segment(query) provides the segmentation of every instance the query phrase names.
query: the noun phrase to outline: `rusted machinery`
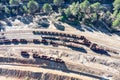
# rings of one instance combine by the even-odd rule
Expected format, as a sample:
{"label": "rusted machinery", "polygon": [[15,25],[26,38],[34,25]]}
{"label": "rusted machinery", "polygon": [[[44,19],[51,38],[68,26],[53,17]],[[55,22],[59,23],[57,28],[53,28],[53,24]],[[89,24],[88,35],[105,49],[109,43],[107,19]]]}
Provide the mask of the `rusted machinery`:
{"label": "rusted machinery", "polygon": [[90,46],[91,51],[92,50],[97,50],[97,47],[98,45],[94,43]]}
{"label": "rusted machinery", "polygon": [[46,35],[59,36],[65,37],[78,38],[79,36],[73,34],[69,34],[56,32],[44,31],[33,31],[33,34],[38,35]]}
{"label": "rusted machinery", "polygon": [[48,39],[53,40],[61,40],[59,38],[51,36],[40,36],[44,39]]}
{"label": "rusted machinery", "polygon": [[33,39],[33,43],[38,44],[40,44],[40,40],[38,39]]}
{"label": "rusted machinery", "polygon": [[75,49],[76,48],[77,49],[81,48],[80,49],[83,47],[80,47],[80,44],[84,45],[88,47],[92,50],[98,53],[104,53],[102,54],[107,53],[105,49],[103,47],[99,47],[98,45],[91,42],[83,36],[81,38],[82,42],[77,41],[79,40],[73,39],[72,41],[71,39],[63,38],[59,39],[64,41],[66,39],[68,39],[66,40],[70,43],[69,44],[67,43],[66,45],[66,42],[63,42],[62,44],[53,40],[51,40],[50,44],[54,46],[55,47],[57,47],[59,45],[70,47],[74,48]]}
{"label": "rusted machinery", "polygon": [[20,43],[25,44],[27,44],[27,40],[25,39],[20,39]]}
{"label": "rusted machinery", "polygon": [[10,44],[12,42],[8,39],[5,39],[4,42],[4,44]]}
{"label": "rusted machinery", "polygon": [[42,39],[41,43],[42,42],[43,43],[47,43],[47,40],[46,39]]}
{"label": "rusted machinery", "polygon": [[33,54],[33,58],[36,58],[34,59],[39,58],[41,57],[37,54]]}
{"label": "rusted machinery", "polygon": [[45,31],[33,31],[33,34],[38,35],[49,35],[56,36],[67,37],[71,38],[80,39],[82,40],[86,37],[82,36],[79,36],[74,34],[70,34],[58,32]]}
{"label": "rusted machinery", "polygon": [[[96,52],[106,53],[104,52],[108,51],[112,51],[108,49],[106,50],[104,47],[100,47],[96,44],[94,44],[87,39],[83,36],[82,35],[81,40],[84,42],[79,42],[77,39],[65,38],[58,37],[57,39],[59,39],[63,41],[64,42],[61,42],[53,40],[49,41],[50,40],[42,39],[41,41],[38,39],[33,39],[33,41],[32,42],[36,44],[41,43],[48,45],[49,42],[50,44],[51,45],[55,47],[58,47],[60,45],[69,47],[78,48],[82,48],[78,46],[81,45],[79,44],[86,45],[88,47],[92,50]],[[18,39],[11,39],[13,40],[5,39],[0,39],[0,43],[1,45],[4,44],[8,44],[12,43],[15,44],[20,43],[24,44],[28,43],[28,40],[24,39],[16,40]],[[65,44],[69,42],[70,44]],[[75,43],[75,45],[71,44],[73,43]],[[67,41],[68,42],[65,41],[66,39]],[[116,53],[115,50],[114,53]],[[51,37],[54,38],[56,37]]]}
{"label": "rusted machinery", "polygon": [[56,58],[55,61],[57,62],[64,63],[64,61],[62,59],[58,58]]}
{"label": "rusted machinery", "polygon": [[90,48],[91,50],[96,51],[100,51],[104,50],[105,52],[104,48],[101,47],[94,43],[90,46]]}
{"label": "rusted machinery", "polygon": [[98,44],[93,43],[90,47],[90,49],[98,53],[108,55],[106,56],[110,56],[107,52],[106,48],[105,50],[104,47],[100,46],[96,45]]}
{"label": "rusted machinery", "polygon": [[[103,52],[102,51],[112,51],[108,49],[106,50],[106,48],[98,46],[98,45],[93,43],[90,41],[84,36],[79,36],[74,34],[70,34],[59,32],[44,31],[33,31],[33,34],[42,35],[42,40],[36,39],[31,40],[34,44],[38,44],[41,43],[46,44],[51,43],[49,44],[55,46],[53,47],[58,47],[59,45],[66,46],[72,46],[78,48],[81,44],[86,46],[90,48],[91,50]],[[12,40],[6,39],[0,39],[0,43],[1,45],[4,44],[8,44],[12,42],[13,44],[20,43],[25,44],[29,43],[28,39],[19,39],[21,40],[13,39]],[[77,44],[76,45],[68,44],[66,44],[70,42],[73,43]]]}
{"label": "rusted machinery", "polygon": [[29,58],[30,55],[29,55],[27,51],[21,51],[21,56],[23,56],[25,58]]}
{"label": "rusted machinery", "polygon": [[89,47],[90,47],[91,43],[92,44],[88,39],[84,38],[83,40],[83,44]]}
{"label": "rusted machinery", "polygon": [[37,59],[41,59],[53,61],[61,63],[65,63],[64,62],[62,59],[58,58],[50,57],[45,55],[41,55],[41,56],[38,54],[33,54],[33,58]]}
{"label": "rusted machinery", "polygon": [[58,47],[58,43],[51,40],[50,43],[52,45],[55,47]]}
{"label": "rusted machinery", "polygon": [[12,43],[14,44],[18,44],[20,42],[16,39],[12,39]]}

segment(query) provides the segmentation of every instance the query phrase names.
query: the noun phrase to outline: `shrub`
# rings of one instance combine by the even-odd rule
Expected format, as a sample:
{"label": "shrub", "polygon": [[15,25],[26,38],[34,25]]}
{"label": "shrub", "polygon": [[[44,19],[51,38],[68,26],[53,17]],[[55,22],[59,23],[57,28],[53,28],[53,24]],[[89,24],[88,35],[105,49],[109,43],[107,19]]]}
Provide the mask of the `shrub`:
{"label": "shrub", "polygon": [[24,4],[23,9],[24,13],[27,13],[28,11],[26,6]]}
{"label": "shrub", "polygon": [[113,21],[112,26],[115,27],[120,27],[120,20],[119,19],[115,19],[117,20]]}
{"label": "shrub", "polygon": [[29,13],[35,13],[39,8],[39,4],[35,1],[32,0],[28,2],[27,6],[29,10]]}
{"label": "shrub", "polygon": [[49,4],[47,3],[43,5],[43,11],[46,13],[51,13],[52,11],[52,6]]}
{"label": "shrub", "polygon": [[61,16],[60,19],[60,21],[65,22],[66,18],[63,16]]}
{"label": "shrub", "polygon": [[6,7],[5,8],[5,12],[6,14],[10,14],[10,10]]}
{"label": "shrub", "polygon": [[60,6],[63,2],[64,4],[64,0],[55,0],[53,1],[56,6]]}
{"label": "shrub", "polygon": [[16,5],[20,3],[20,0],[9,0],[9,4],[11,5],[16,4]]}

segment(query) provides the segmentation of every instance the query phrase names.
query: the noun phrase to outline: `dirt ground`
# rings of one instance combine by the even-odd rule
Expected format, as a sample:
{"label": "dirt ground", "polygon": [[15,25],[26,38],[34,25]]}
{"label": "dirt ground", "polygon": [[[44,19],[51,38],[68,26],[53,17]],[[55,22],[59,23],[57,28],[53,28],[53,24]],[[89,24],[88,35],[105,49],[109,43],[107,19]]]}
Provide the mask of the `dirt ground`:
{"label": "dirt ground", "polygon": [[[61,24],[65,26],[65,31],[61,31],[57,30],[53,24],[54,21],[50,20],[50,25],[48,29],[34,29],[29,28],[29,26],[24,24],[17,20],[16,20],[13,22],[14,26],[12,27],[10,27],[6,29],[6,33],[4,35],[8,38],[10,39],[15,38],[24,38],[31,39],[35,38],[36,39],[40,39],[40,36],[36,36],[32,34],[32,31],[34,30],[49,31],[53,31],[66,33],[79,35],[83,35],[88,39],[94,43],[96,43],[107,48],[114,50],[118,52],[118,54],[115,54],[110,52],[108,53],[112,56],[109,56],[98,54],[94,52],[87,47],[82,45],[82,47],[88,52],[86,53],[85,53],[77,51],[72,50],[72,49],[61,46],[57,47],[54,47],[50,45],[35,45],[31,43],[26,45],[18,44],[20,45],[12,45],[14,44],[8,45],[0,45],[0,57],[3,57],[23,59],[20,54],[20,51],[25,50],[27,50],[30,54],[31,55],[35,52],[39,53],[41,55],[45,55],[57,58],[60,58],[64,60],[66,64],[66,67],[70,70],[81,72],[89,73],[93,75],[96,75],[101,77],[108,78],[111,80],[120,80],[119,78],[120,74],[120,36],[115,34],[111,34],[107,32],[97,31],[94,30],[90,28],[89,27],[89,31],[86,26],[83,25],[82,29],[85,31],[83,31],[79,30],[65,23],[63,23]],[[12,64],[3,62],[1,60],[0,64],[0,68],[5,69],[19,70],[35,72],[51,73],[54,74],[66,76],[78,78],[84,80],[97,80],[97,79],[86,76],[81,75],[78,73],[67,73],[60,70],[47,69],[42,67],[37,68],[39,67],[26,66],[26,68],[23,64],[23,66],[11,65],[14,64],[18,64],[13,62]],[[12,77],[0,76],[1,80],[23,80],[21,77],[21,79]],[[33,22],[31,25],[33,25],[35,26]],[[48,64],[51,66],[52,66],[52,64]],[[28,60],[33,58],[31,57]],[[45,65],[44,63],[43,67]],[[40,67],[40,64],[39,65]]]}

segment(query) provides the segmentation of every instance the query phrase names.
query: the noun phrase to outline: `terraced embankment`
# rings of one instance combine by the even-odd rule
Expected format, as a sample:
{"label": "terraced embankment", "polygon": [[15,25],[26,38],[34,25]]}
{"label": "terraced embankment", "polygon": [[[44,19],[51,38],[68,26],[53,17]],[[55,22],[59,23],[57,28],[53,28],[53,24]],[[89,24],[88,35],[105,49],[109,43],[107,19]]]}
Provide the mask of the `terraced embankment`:
{"label": "terraced embankment", "polygon": [[[27,77],[32,79],[32,80],[36,79],[37,80],[39,79],[44,80],[90,80],[108,79],[105,77],[110,77],[114,80],[119,80],[120,63],[119,57],[120,57],[119,53],[120,49],[119,50],[118,46],[114,46],[114,48],[107,46],[106,43],[104,45],[100,45],[101,41],[100,39],[100,42],[95,42],[94,38],[93,41],[87,37],[81,34],[81,35],[70,33],[70,34],[63,32],[58,31],[40,30],[19,30],[14,31],[10,30],[12,31],[5,32],[1,35],[0,48],[0,75],[2,76],[6,76],[18,78],[22,80],[23,78]],[[96,43],[97,47],[92,44]],[[35,56],[32,55],[35,54]],[[25,75],[22,74],[24,73]]]}
{"label": "terraced embankment", "polygon": [[1,71],[0,75],[2,76],[13,77],[24,79],[26,78],[31,79],[32,79],[36,80],[34,79],[39,80],[39,79],[46,80],[52,80],[50,79],[55,80],[72,80],[70,79],[75,80],[89,80],[91,79],[83,76],[82,76],[72,73],[67,73],[59,71],[47,69],[45,69],[37,67],[29,67],[18,65],[19,66],[15,65],[4,65],[0,66],[0,73]]}

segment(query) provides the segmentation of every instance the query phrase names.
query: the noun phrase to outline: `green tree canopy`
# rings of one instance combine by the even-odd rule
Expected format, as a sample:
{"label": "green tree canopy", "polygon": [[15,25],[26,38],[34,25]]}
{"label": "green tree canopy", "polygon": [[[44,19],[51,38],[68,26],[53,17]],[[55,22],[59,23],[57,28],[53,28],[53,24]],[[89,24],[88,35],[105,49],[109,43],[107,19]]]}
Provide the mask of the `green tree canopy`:
{"label": "green tree canopy", "polygon": [[47,3],[43,5],[43,11],[46,13],[51,13],[52,11],[52,6],[49,4]]}
{"label": "green tree canopy", "polygon": [[70,8],[66,8],[68,9],[65,9],[65,12],[64,10],[66,17],[69,17],[71,14]]}
{"label": "green tree canopy", "polygon": [[56,6],[60,6],[63,2],[64,4],[64,0],[55,0],[53,1]]}
{"label": "green tree canopy", "polygon": [[34,13],[35,12],[39,9],[39,5],[36,1],[32,0],[28,2],[27,6],[29,10],[30,13]]}
{"label": "green tree canopy", "polygon": [[102,5],[98,2],[95,3],[91,5],[91,6],[94,11],[94,12],[98,12],[100,10],[101,6]]}
{"label": "green tree canopy", "polygon": [[74,16],[78,15],[79,11],[80,12],[79,2],[75,3],[72,3],[71,7],[70,5],[70,10],[73,16],[74,14]]}
{"label": "green tree canopy", "polygon": [[88,0],[86,0],[81,3],[80,4],[80,8],[82,12],[86,12],[87,8],[91,5],[90,4]]}
{"label": "green tree canopy", "polygon": [[10,14],[10,10],[5,6],[5,13]]}
{"label": "green tree canopy", "polygon": [[115,27],[119,27],[120,29],[120,20],[119,19],[115,19],[117,20],[113,21],[112,25],[115,29]]}
{"label": "green tree canopy", "polygon": [[91,16],[91,20],[92,22],[97,21],[97,14],[95,13],[94,12]]}
{"label": "green tree canopy", "polygon": [[9,4],[11,5],[16,4],[16,5],[20,3],[20,0],[9,0]]}
{"label": "green tree canopy", "polygon": [[117,10],[115,10],[113,14],[114,17],[116,17],[119,11]]}
{"label": "green tree canopy", "polygon": [[120,0],[115,0],[113,4],[114,8],[114,10],[119,10],[120,8]]}
{"label": "green tree canopy", "polygon": [[120,12],[119,12],[116,17],[112,24],[113,27],[119,27],[120,29]]}
{"label": "green tree canopy", "polygon": [[28,11],[26,6],[24,4],[23,9],[24,13],[27,13]]}

